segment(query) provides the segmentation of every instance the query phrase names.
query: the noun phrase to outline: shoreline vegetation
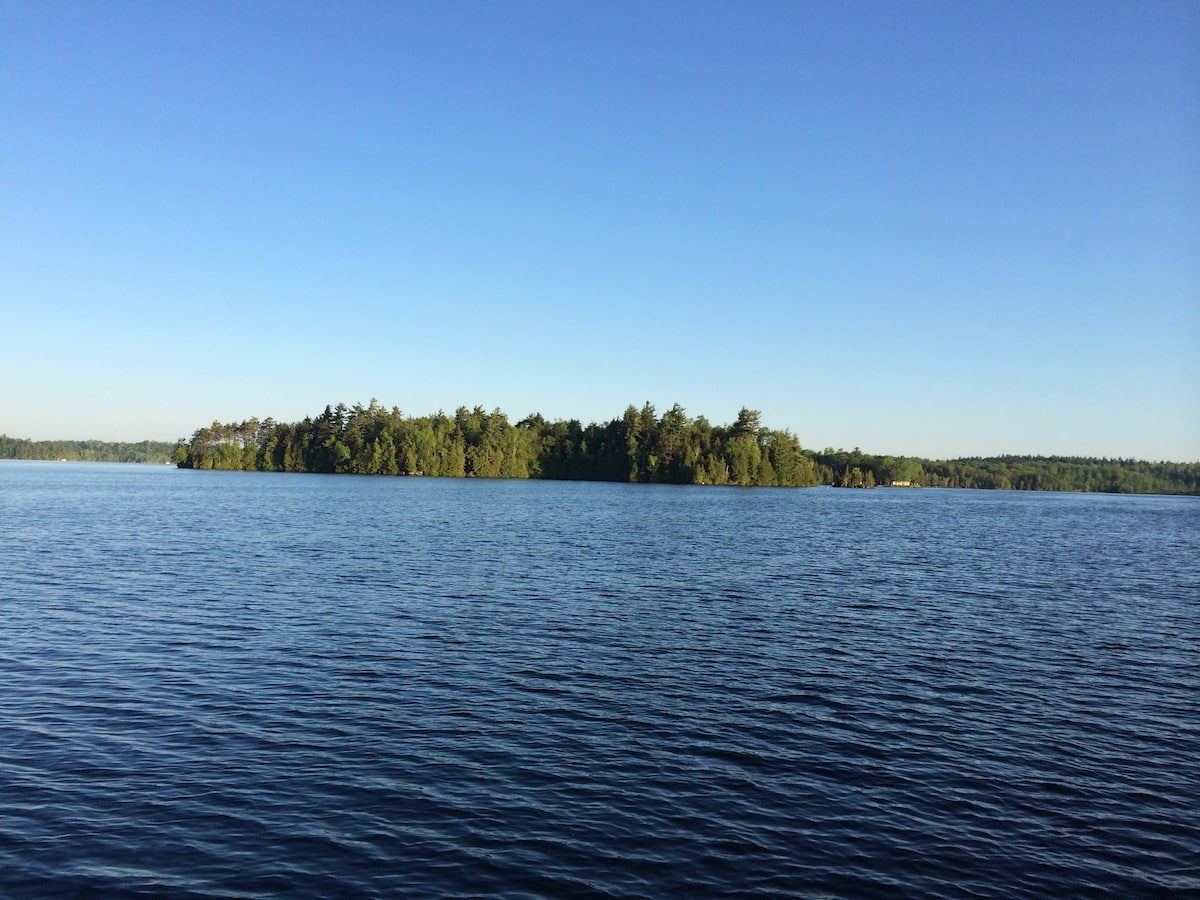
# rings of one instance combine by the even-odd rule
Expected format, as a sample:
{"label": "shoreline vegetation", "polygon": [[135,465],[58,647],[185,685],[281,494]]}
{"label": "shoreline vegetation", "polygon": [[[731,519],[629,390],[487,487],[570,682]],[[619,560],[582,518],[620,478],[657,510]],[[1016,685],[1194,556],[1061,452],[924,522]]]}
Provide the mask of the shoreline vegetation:
{"label": "shoreline vegetation", "polygon": [[1200,464],[1099,458],[1011,456],[941,460],[864,453],[859,450],[805,449],[791,432],[762,426],[759,411],[742,408],[732,425],[712,425],[703,415],[691,419],[677,403],[659,416],[651,404],[628,407],[622,417],[601,424],[567,420],[547,421],[538,413],[512,424],[503,411],[460,407],[451,415],[406,416],[396,407],[385,409],[373,399],[368,407],[326,406],[322,414],[289,424],[269,419],[203,426],[188,439],[175,442],[32,441],[0,435],[0,459],[173,463],[184,469],[542,479],[743,486],[942,487],[1112,493],[1200,494]]}
{"label": "shoreline vegetation", "polygon": [[176,462],[175,452],[179,442],[144,441],[138,442],[108,442],[97,440],[64,440],[36,441],[0,434],[0,459],[42,460],[46,461],[146,463],[161,464]]}
{"label": "shoreline vegetation", "polygon": [[648,401],[641,409],[630,405],[619,419],[584,425],[576,419],[549,421],[536,413],[512,424],[504,411],[460,407],[452,414],[406,416],[396,407],[386,409],[373,399],[368,407],[327,406],[321,414],[291,424],[256,419],[201,428],[173,449],[180,468],[296,472],[541,479],[746,486],[937,487],[1126,493],[1200,494],[1200,464],[1093,458],[1008,456],[941,461],[829,449],[805,450],[792,432],[762,426],[759,411],[742,408],[731,425],[712,425],[703,415],[691,419],[678,403],[660,415]]}

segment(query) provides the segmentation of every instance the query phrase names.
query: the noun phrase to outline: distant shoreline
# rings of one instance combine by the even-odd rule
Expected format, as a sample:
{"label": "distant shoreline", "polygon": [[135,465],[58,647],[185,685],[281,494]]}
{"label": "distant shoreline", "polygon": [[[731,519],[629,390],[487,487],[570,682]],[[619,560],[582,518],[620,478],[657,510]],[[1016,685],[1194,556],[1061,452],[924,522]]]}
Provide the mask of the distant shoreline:
{"label": "distant shoreline", "polygon": [[583,425],[577,420],[548,421],[536,414],[511,425],[503,411],[461,407],[453,415],[405,416],[396,407],[388,410],[373,402],[369,407],[326,406],[322,414],[291,424],[255,419],[200,428],[186,441],[111,442],[95,440],[34,441],[0,434],[0,460],[173,464],[181,468],[386,475],[411,475],[743,486],[897,488],[944,487],[1097,493],[1200,495],[1200,463],[1083,457],[1010,455],[943,460],[864,453],[860,450],[802,448],[794,434],[761,426],[758,411],[743,408],[734,424],[714,426],[703,417],[689,418],[678,404],[660,415],[648,403],[606,423]]}
{"label": "distant shoreline", "polygon": [[35,441],[0,434],[0,459],[41,461],[148,463],[159,464],[175,462],[176,442],[147,441],[135,442],[109,442],[94,440],[73,441],[69,440]]}
{"label": "distant shoreline", "polygon": [[1200,495],[1200,463],[1050,456],[1005,456],[935,460],[842,450],[802,448],[795,434],[762,425],[759,412],[743,407],[732,425],[712,425],[704,416],[689,417],[678,403],[660,415],[651,404],[627,407],[621,418],[585,425],[576,419],[548,421],[536,413],[513,424],[502,410],[460,407],[454,412],[410,417],[372,401],[369,406],[327,405],[319,415],[291,424],[268,419],[206,425],[173,449],[180,468],[371,475],[415,475],[711,485],[797,487],[824,485],[854,488],[895,487],[947,487],[1076,492]]}

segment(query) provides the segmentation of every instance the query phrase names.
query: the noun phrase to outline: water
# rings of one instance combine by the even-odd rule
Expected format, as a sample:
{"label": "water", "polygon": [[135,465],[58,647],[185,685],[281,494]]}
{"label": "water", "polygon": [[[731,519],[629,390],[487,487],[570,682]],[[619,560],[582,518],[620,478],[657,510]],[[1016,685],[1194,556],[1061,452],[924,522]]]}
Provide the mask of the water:
{"label": "water", "polygon": [[0,896],[948,896],[1144,896],[1200,890],[1200,501],[1183,498],[915,490],[765,490],[191,472],[164,467],[0,463]]}

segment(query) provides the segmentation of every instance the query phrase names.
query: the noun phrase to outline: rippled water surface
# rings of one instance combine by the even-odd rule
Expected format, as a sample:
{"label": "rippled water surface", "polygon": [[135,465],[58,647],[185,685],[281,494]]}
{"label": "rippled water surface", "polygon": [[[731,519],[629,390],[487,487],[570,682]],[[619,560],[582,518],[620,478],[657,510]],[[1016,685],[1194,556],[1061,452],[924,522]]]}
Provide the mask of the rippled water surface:
{"label": "rippled water surface", "polygon": [[0,463],[0,895],[7,896],[870,896],[1139,896],[1200,891],[1200,502],[1179,498],[914,490],[764,490],[190,472],[167,467]]}

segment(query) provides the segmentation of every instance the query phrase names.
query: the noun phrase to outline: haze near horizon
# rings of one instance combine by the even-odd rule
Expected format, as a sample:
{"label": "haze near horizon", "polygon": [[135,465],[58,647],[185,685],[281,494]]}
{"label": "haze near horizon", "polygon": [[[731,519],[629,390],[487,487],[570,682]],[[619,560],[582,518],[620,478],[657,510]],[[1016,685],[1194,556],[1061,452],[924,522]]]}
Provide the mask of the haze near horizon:
{"label": "haze near horizon", "polygon": [[0,333],[9,373],[0,397],[0,433],[31,439],[175,440],[208,423],[267,416],[293,422],[340,401],[397,405],[411,415],[476,406],[603,422],[644,401],[731,423],[742,405],[761,410],[763,424],[795,432],[803,445],[936,458],[1024,453],[1200,461],[1200,6],[1188,3],[810,5],[782,3],[549,4],[87,4],[8,2],[0,10]]}

